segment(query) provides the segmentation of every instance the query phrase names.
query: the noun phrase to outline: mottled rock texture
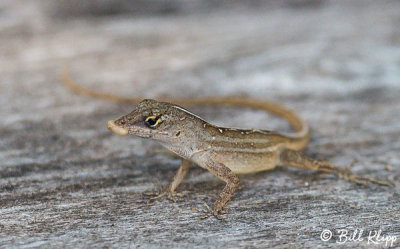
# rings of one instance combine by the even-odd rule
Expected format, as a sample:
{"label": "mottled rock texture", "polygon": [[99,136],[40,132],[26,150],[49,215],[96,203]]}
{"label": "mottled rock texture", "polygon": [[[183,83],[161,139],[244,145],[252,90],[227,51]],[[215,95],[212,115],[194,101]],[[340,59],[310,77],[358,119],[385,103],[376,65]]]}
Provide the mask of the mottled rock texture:
{"label": "mottled rock texture", "polygon": [[[315,248],[368,246],[368,232],[382,229],[382,235],[398,236],[394,245],[400,246],[400,202],[400,1],[315,1],[311,0],[261,1],[91,1],[1,0],[0,9],[0,248],[238,248]],[[241,188],[229,204],[225,222],[212,219],[197,222],[198,213],[191,211],[192,207],[202,207],[204,202],[212,203],[223,188],[223,183],[199,167],[192,167],[179,189],[186,197],[176,203],[163,199],[147,206],[145,193],[157,190],[159,183],[165,187],[179,165],[179,159],[170,156],[158,145],[150,141],[129,137],[119,137],[106,130],[105,122],[129,111],[134,107],[74,95],[60,85],[60,69],[68,65],[73,76],[83,85],[121,95],[154,97],[162,95],[183,97],[243,95],[274,100],[296,110],[312,127],[312,140],[305,154],[346,166],[355,159],[359,160],[352,170],[360,174],[390,179],[398,184],[394,189],[377,186],[363,187],[326,175],[286,168],[241,177]],[[284,121],[260,112],[246,109],[194,108],[194,112],[214,123],[228,126],[266,128],[286,131],[290,128]],[[336,244],[338,229],[364,229],[363,241]],[[320,234],[325,229],[333,230],[334,236],[327,242],[321,241]]]}

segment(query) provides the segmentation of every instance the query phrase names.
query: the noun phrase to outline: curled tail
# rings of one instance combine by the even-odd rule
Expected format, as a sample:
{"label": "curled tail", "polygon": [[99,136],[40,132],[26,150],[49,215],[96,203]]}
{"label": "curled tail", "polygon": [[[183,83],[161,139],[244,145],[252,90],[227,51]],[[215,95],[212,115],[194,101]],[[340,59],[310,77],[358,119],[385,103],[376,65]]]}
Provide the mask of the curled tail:
{"label": "curled tail", "polygon": [[[170,102],[187,107],[200,106],[219,106],[242,107],[248,107],[254,109],[263,110],[269,112],[286,120],[287,120],[297,133],[285,135],[290,139],[290,143],[288,143],[288,148],[294,150],[301,150],[306,147],[310,138],[310,130],[308,124],[292,111],[282,106],[272,102],[264,100],[260,100],[244,97],[207,97],[191,99],[185,98],[169,98],[161,97],[157,100],[164,102]],[[143,99],[138,97],[125,97],[95,90],[79,85],[70,78],[68,70],[65,67],[62,73],[62,81],[65,86],[75,93],[99,99],[103,99],[121,103],[137,104]]]}

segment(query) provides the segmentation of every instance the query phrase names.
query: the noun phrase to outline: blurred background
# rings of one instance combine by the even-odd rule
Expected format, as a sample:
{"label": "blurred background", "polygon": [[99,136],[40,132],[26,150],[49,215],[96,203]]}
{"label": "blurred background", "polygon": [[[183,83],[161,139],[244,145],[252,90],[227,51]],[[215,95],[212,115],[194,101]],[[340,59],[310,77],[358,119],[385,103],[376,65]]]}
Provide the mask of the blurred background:
{"label": "blurred background", "polygon": [[[91,88],[125,96],[156,96],[186,97],[239,95],[276,101],[297,111],[312,127],[312,140],[306,153],[314,157],[327,159],[340,165],[348,165],[355,157],[362,161],[353,168],[358,173],[386,178],[398,182],[400,171],[400,0],[350,0],[270,0],[266,1],[170,0],[90,0],[0,0],[0,194],[0,245],[78,246],[83,241],[92,245],[127,246],[137,243],[185,247],[202,244],[201,233],[210,238],[209,247],[262,245],[270,247],[282,245],[312,247],[321,246],[318,230],[336,227],[338,221],[363,229],[382,227],[400,238],[398,221],[399,195],[383,190],[366,194],[354,186],[330,177],[317,177],[291,170],[281,170],[242,178],[243,188],[229,206],[233,225],[222,228],[212,221],[202,228],[191,222],[196,216],[190,211],[192,206],[214,200],[223,184],[201,169],[193,168],[181,187],[189,197],[179,203],[159,202],[147,207],[141,192],[157,189],[157,181],[166,186],[180,161],[158,153],[161,147],[147,140],[121,138],[106,131],[105,122],[131,111],[133,107],[74,95],[62,86],[60,74],[63,67],[69,68],[72,77],[80,84]],[[258,111],[231,109],[193,108],[193,111],[215,124],[248,128],[262,128],[288,131],[290,127],[283,121]],[[347,204],[338,205],[337,192],[343,193],[342,198],[357,208],[349,210]],[[364,223],[366,213],[375,219]]]}
{"label": "blurred background", "polygon": [[[398,88],[399,62],[399,1],[361,1],[293,0],[267,1],[201,1],[193,0],[149,1],[103,0],[81,1],[77,0],[63,1],[40,0],[36,1],[4,0],[0,4],[1,69],[2,84],[18,83],[27,85],[25,89],[33,88],[30,83],[54,82],[60,67],[67,65],[81,82],[95,85],[107,91],[115,91],[132,95],[187,95],[232,94],[245,93],[265,97],[272,93],[277,94],[291,92],[306,94],[313,92],[317,94],[342,91],[351,92],[366,88]],[[29,73],[30,82],[19,82],[24,73]],[[43,89],[33,91],[47,93]]]}

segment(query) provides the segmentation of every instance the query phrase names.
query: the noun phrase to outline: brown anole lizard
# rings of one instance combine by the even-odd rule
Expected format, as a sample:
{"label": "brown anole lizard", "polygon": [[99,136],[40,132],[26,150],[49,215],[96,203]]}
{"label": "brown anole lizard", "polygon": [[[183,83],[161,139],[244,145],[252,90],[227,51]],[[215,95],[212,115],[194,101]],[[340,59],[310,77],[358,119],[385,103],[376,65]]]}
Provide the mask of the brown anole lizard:
{"label": "brown anole lizard", "polygon": [[[393,185],[393,183],[356,175],[350,172],[348,168],[340,168],[324,160],[314,160],[299,152],[306,147],[310,138],[310,130],[308,125],[292,111],[272,102],[240,97],[217,97],[193,99],[161,99],[157,100],[134,98],[127,98],[97,91],[78,85],[70,79],[68,73],[64,70],[63,79],[64,84],[76,93],[98,98],[107,99],[119,102],[137,104],[136,108],[130,113],[115,120],[108,121],[107,128],[119,135],[133,135],[154,140],[158,142],[171,151],[183,158],[181,165],[166,190],[149,200],[153,200],[165,196],[174,201],[177,195],[175,191],[183,179],[191,164],[194,163],[207,170],[226,183],[222,192],[212,207],[204,211],[207,214],[203,218],[213,215],[217,217],[224,212],[225,207],[239,186],[238,174],[246,174],[275,169],[279,165],[334,174],[339,177],[360,184],[370,182],[382,185]],[[209,123],[181,106],[189,107],[198,105],[219,106],[248,107],[268,111],[287,120],[296,131],[296,134],[285,134],[264,130],[250,130],[219,127]]]}

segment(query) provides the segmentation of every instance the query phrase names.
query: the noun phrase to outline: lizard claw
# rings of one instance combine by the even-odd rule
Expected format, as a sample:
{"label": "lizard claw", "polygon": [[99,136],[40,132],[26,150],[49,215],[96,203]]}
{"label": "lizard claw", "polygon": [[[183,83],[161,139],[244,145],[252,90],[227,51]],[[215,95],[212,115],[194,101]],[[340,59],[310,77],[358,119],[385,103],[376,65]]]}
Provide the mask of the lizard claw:
{"label": "lizard claw", "polygon": [[168,200],[173,201],[175,204],[177,201],[176,197],[177,198],[183,198],[184,196],[183,194],[179,193],[172,192],[168,190],[165,191],[152,193],[146,193],[143,195],[152,196],[147,200],[147,204],[151,203],[151,202],[161,198],[165,196],[166,196]]}
{"label": "lizard claw", "polygon": [[167,199],[168,199],[174,202],[175,204],[177,201],[176,197],[177,198],[183,198],[184,196],[183,194],[179,193],[172,192],[168,192],[167,195]]}
{"label": "lizard claw", "polygon": [[226,211],[224,210],[218,210],[210,208],[206,203],[204,203],[205,209],[203,209],[193,208],[192,211],[195,211],[200,212],[205,214],[199,217],[198,218],[199,221],[202,220],[206,219],[212,216],[213,216],[217,219],[223,221],[227,221],[222,217],[219,215],[226,214]]}
{"label": "lizard claw", "polygon": [[354,174],[349,171],[349,168],[348,168],[344,171],[339,173],[338,176],[339,178],[348,180],[348,181],[357,183],[358,184],[365,186],[367,186],[367,183],[374,183],[380,185],[386,186],[390,186],[394,187],[395,185],[393,182],[389,181],[383,181],[370,177],[365,177],[359,176]]}

